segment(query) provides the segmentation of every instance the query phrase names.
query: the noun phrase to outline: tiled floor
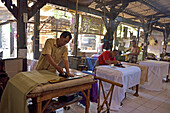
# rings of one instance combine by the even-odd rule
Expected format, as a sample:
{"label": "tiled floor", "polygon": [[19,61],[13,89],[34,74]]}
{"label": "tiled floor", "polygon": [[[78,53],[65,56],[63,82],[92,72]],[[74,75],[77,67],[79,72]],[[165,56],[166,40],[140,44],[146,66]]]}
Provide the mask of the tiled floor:
{"label": "tiled floor", "polygon": [[[122,108],[118,111],[110,111],[110,113],[170,113],[170,82],[166,83],[163,83],[163,90],[159,92],[149,91],[145,89],[141,88],[139,90],[139,95],[141,96],[137,97],[133,96],[132,93],[134,91],[129,90],[127,94],[127,98],[123,100],[123,104]],[[57,112],[55,113],[84,113],[85,110],[84,107],[83,107],[77,103],[71,105],[71,109],[67,111],[63,110],[62,108],[57,110]],[[95,103],[91,103],[90,108],[90,113],[97,113],[97,104]]]}

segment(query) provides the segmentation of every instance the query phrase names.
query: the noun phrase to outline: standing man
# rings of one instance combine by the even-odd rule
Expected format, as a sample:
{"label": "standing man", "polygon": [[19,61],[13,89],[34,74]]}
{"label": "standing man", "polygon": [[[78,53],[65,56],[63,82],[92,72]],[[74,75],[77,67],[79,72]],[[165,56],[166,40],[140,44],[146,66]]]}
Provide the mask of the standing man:
{"label": "standing man", "polygon": [[140,48],[136,45],[136,41],[135,40],[132,40],[131,44],[132,42],[132,47],[131,47],[124,52],[126,52],[130,51],[132,52],[126,55],[129,55],[129,62],[132,63],[136,63],[137,62],[138,56],[140,52]]}
{"label": "standing man", "polygon": [[38,62],[37,69],[38,70],[48,70],[54,72],[57,70],[59,73],[64,74],[63,68],[58,65],[61,61],[62,59],[64,62],[65,67],[66,71],[66,74],[69,76],[73,76],[73,75],[69,73],[69,69],[68,54],[68,50],[66,46],[65,46],[72,38],[71,33],[67,31],[64,31],[60,36],[60,38],[54,39],[47,39],[47,42],[46,40],[45,45]]}
{"label": "standing man", "polygon": [[115,58],[118,54],[118,51],[116,50],[112,50],[114,51],[104,51],[98,58],[99,63],[100,65],[104,65],[115,64],[113,65],[120,63],[119,61],[115,60]]}

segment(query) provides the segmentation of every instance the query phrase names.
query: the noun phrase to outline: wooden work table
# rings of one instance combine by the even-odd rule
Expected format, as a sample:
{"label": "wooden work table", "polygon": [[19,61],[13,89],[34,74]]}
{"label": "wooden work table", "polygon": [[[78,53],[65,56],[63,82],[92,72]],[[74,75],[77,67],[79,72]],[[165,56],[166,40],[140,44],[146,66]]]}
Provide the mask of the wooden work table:
{"label": "wooden work table", "polygon": [[[90,93],[90,89],[93,83],[97,82],[95,81],[92,82],[83,84],[75,86],[59,89],[51,91],[41,93],[33,94],[29,94],[28,93],[27,98],[31,98],[34,99],[35,103],[36,101],[35,112],[38,113],[43,113],[47,107],[51,100],[53,98],[66,95],[78,92],[82,91],[80,92],[82,92],[86,99],[86,106],[85,113],[89,113],[89,103]],[[48,101],[42,108],[42,103],[43,101],[47,101],[48,99]],[[66,105],[60,106],[60,108],[65,106],[69,104],[64,104]],[[85,93],[85,90],[87,90],[87,93]],[[56,109],[58,109],[57,107]]]}

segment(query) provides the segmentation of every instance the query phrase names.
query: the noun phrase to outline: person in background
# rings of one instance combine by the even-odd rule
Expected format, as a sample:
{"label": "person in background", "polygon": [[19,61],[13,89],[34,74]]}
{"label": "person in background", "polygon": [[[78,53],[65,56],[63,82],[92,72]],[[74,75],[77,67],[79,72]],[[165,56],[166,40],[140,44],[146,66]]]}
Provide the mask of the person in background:
{"label": "person in background", "polygon": [[129,57],[129,62],[132,63],[136,63],[138,58],[138,56],[140,52],[140,48],[136,45],[136,41],[134,40],[132,40],[131,45],[132,43],[132,47],[128,48],[125,52],[125,53],[129,51],[131,51],[131,53],[127,54]]}
{"label": "person in background", "polygon": [[67,76],[72,76],[74,75],[70,74],[69,69],[68,54],[68,50],[66,46],[66,45],[72,38],[71,33],[67,31],[64,31],[60,36],[60,38],[54,39],[48,39],[46,40],[44,48],[39,59],[38,64],[36,69],[39,70],[48,70],[54,72],[57,70],[60,74],[64,74],[63,68],[58,65],[63,59],[66,71]]}
{"label": "person in background", "polygon": [[115,60],[115,57],[119,54],[117,50],[112,50],[114,51],[105,51],[98,57],[98,61],[100,65],[105,65],[114,64],[115,65],[121,63],[119,61]]}

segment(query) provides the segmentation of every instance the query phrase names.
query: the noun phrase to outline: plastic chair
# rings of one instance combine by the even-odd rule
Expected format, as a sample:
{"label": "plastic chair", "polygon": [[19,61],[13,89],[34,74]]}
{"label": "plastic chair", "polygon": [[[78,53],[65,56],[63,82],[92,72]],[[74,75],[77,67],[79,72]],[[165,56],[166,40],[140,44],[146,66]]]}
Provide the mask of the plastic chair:
{"label": "plastic chair", "polygon": [[99,58],[86,58],[85,61],[85,65],[88,66],[88,71],[94,71],[95,66],[98,59]]}

